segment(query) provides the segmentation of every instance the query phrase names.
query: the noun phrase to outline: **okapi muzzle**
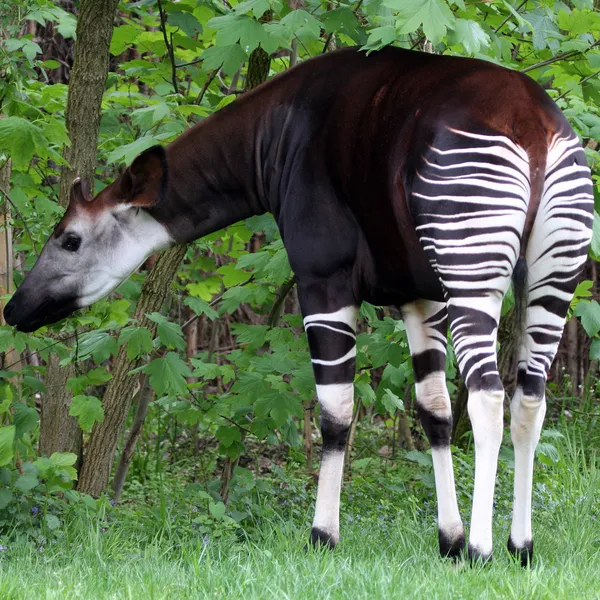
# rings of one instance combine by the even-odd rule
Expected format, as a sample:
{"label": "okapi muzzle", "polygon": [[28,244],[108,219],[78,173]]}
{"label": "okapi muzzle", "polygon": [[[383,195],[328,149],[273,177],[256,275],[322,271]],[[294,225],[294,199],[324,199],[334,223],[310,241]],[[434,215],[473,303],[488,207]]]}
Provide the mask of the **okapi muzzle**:
{"label": "okapi muzzle", "polygon": [[7,323],[24,332],[31,332],[45,325],[54,323],[106,296],[122,282],[153,252],[169,245],[174,241],[167,230],[148,212],[159,203],[166,189],[167,171],[163,147],[156,146],[139,155],[128,169],[116,181],[95,197],[91,196],[87,182],[77,178],[72,185],[67,211],[48,240],[34,266],[4,309],[4,316]]}

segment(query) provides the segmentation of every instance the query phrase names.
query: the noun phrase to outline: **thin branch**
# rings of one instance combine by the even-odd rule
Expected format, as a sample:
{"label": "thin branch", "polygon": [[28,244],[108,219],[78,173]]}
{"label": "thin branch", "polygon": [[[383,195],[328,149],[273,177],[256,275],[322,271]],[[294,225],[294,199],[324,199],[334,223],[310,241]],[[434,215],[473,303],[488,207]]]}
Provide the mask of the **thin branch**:
{"label": "thin branch", "polygon": [[[493,32],[498,33],[501,28],[508,22],[513,15],[513,14],[510,10],[507,16],[502,22]],[[519,6],[514,9],[515,12],[518,12],[527,2],[527,0],[524,0]]]}
{"label": "thin branch", "polygon": [[252,435],[252,432],[248,429],[235,422],[235,421],[229,418],[224,415],[219,415],[220,417],[229,422],[248,434]]}
{"label": "thin branch", "polygon": [[321,53],[322,54],[323,54],[327,53],[329,46],[330,42],[334,35],[334,32],[330,32],[332,33],[329,33],[325,41],[323,49]]}
{"label": "thin branch", "polygon": [[[596,71],[580,80],[579,85],[581,85],[599,74],[600,74],[600,69]],[[571,90],[566,90],[554,99],[556,100],[554,101],[561,99],[573,91]]]}
{"label": "thin branch", "polygon": [[[66,332],[47,337],[52,337],[57,340],[41,349],[37,349],[32,352],[27,353],[24,358],[28,358],[36,353],[41,353],[55,346],[75,337],[77,336],[77,331],[74,333],[70,333]],[[92,327],[86,327],[81,329],[79,333],[83,334],[92,331],[96,331],[96,329]],[[13,366],[21,362],[21,357],[19,360],[5,367],[5,369],[9,369]]]}
{"label": "thin branch", "polygon": [[171,63],[171,75],[173,88],[175,93],[178,94],[177,77],[177,66],[175,62],[175,58],[172,43],[172,33],[171,36],[171,44],[168,39],[166,29],[167,18],[163,8],[161,0],[157,0],[160,18],[160,27],[167,50],[168,55]]}
{"label": "thin branch", "polygon": [[[210,307],[214,306],[222,299],[224,295],[228,290],[224,290],[224,291],[211,301],[208,305]],[[192,317],[181,326],[181,330],[185,329],[201,316],[197,314]],[[231,289],[245,285],[254,281],[254,274],[249,279],[242,283],[236,285],[227,289]]]}
{"label": "thin branch", "polygon": [[194,102],[195,105],[200,105],[209,87],[216,77],[219,71],[220,70],[216,69],[210,72],[198,96]]}
{"label": "thin branch", "polygon": [[17,207],[6,190],[2,187],[0,187],[0,191],[3,195],[6,201],[8,201],[15,211],[19,216],[22,220],[24,229],[26,230],[30,238],[31,243],[35,254],[39,257],[39,254],[35,245],[34,239],[28,226],[22,214]]}
{"label": "thin branch", "polygon": [[359,0],[357,3],[356,7],[353,10],[353,14],[354,12],[355,16],[360,9],[362,5],[364,0]]}
{"label": "thin branch", "polygon": [[575,50],[562,53],[550,58],[530,66],[526,67],[519,72],[525,73],[554,63],[563,60],[574,57],[580,54],[583,55],[594,48],[600,44],[600,40],[593,43],[590,47],[585,50],[581,51]]}
{"label": "thin branch", "polygon": [[267,325],[274,328],[279,320],[282,305],[285,299],[296,283],[296,277],[295,274],[292,278],[280,286],[277,295],[267,320]]}
{"label": "thin branch", "polygon": [[184,63],[176,64],[176,68],[180,68],[197,64],[203,62],[204,58],[200,58],[189,62]]}

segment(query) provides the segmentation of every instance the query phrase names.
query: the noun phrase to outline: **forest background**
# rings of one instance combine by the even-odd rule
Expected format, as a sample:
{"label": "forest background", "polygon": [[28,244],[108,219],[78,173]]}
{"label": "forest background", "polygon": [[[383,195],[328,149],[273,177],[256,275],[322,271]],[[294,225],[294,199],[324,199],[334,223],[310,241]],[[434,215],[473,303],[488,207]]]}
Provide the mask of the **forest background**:
{"label": "forest background", "polygon": [[[57,325],[26,335],[0,325],[0,548],[47,549],[92,528],[118,538],[125,527],[138,548],[157,540],[153,535],[180,535],[186,540],[203,540],[202,553],[214,539],[238,543],[296,524],[286,535],[303,538],[310,519],[320,440],[314,382],[292,273],[273,217],[266,215],[239,223],[196,242],[151,258],[109,298]],[[374,51],[388,44],[427,52],[473,56],[525,72],[541,84],[560,107],[582,139],[595,183],[596,208],[600,210],[600,7],[597,0],[558,1],[416,0],[245,0],[141,0],[129,3],[112,0],[0,0],[0,285],[4,302],[21,282],[66,206],[70,184],[77,174],[88,178],[98,192],[145,147],[166,143],[256,85],[306,59],[347,45]],[[415,414],[412,370],[405,331],[397,310],[363,304],[359,326],[355,409],[346,461],[346,511],[368,529],[392,527],[400,511],[433,539],[435,500],[430,455]],[[582,493],[581,486],[599,484],[595,462],[600,442],[598,391],[600,313],[596,261],[600,259],[600,222],[596,213],[590,258],[576,295],[547,389],[548,413],[538,457],[534,506],[544,512],[560,506],[581,510],[583,496],[594,518],[600,494]],[[461,506],[467,508],[472,490],[472,452],[465,393],[451,350],[446,364],[454,416],[453,441]],[[509,514],[512,448],[502,447],[498,509]],[[513,353],[508,333],[500,330],[501,365],[508,392],[514,383]],[[594,520],[588,550],[598,554],[600,533]],[[509,315],[513,304],[509,293],[502,313]],[[564,489],[573,472],[582,479]]]}

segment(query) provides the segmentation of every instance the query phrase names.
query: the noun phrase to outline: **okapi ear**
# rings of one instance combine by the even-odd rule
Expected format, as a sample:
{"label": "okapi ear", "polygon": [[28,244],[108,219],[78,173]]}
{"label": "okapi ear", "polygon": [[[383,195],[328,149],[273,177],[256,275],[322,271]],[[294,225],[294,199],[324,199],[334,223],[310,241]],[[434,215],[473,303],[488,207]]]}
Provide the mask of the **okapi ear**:
{"label": "okapi ear", "polygon": [[90,194],[88,181],[79,177],[77,177],[73,182],[71,186],[69,199],[70,203],[78,203],[89,202],[93,199]]}
{"label": "okapi ear", "polygon": [[135,206],[148,208],[156,205],[161,198],[165,196],[167,189],[167,162],[164,148],[158,144],[144,151],[136,157],[132,163],[123,173],[118,182],[119,199],[123,202]]}

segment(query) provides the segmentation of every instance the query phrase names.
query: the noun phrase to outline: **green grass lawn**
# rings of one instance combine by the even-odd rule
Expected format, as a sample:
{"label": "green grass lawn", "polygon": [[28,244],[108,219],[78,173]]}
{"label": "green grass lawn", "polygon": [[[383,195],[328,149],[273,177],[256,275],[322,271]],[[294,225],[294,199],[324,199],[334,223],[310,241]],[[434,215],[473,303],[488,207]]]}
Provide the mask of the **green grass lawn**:
{"label": "green grass lawn", "polygon": [[[273,510],[252,527],[218,537],[208,535],[196,536],[180,525],[184,517],[167,511],[160,526],[155,523],[149,511],[118,508],[110,523],[81,517],[66,526],[61,537],[41,550],[28,542],[10,542],[0,553],[0,599],[94,599],[281,598],[412,598],[435,599],[528,598],[585,599],[600,598],[600,470],[576,457],[567,458],[555,469],[552,489],[544,489],[536,496],[535,529],[535,568],[523,569],[504,551],[509,529],[510,473],[499,479],[494,562],[490,565],[472,567],[463,562],[454,563],[438,558],[433,502],[419,500],[390,473],[387,482],[380,471],[377,483],[359,476],[345,486],[341,544],[333,551],[305,549],[311,515],[312,489],[293,506],[294,490],[290,490],[285,503],[273,495]],[[463,516],[468,514],[467,502],[461,501]]]}

